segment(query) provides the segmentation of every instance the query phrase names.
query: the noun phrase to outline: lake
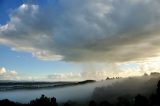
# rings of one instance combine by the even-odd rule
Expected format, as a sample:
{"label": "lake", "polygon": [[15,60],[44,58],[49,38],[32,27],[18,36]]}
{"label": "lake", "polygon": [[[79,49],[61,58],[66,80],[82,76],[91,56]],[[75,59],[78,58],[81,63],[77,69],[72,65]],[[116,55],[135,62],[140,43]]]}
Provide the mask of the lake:
{"label": "lake", "polygon": [[112,84],[116,80],[108,80],[106,81],[101,81],[93,83],[86,84],[82,85],[71,86],[58,88],[47,88],[39,89],[27,90],[29,89],[19,90],[4,91],[0,91],[0,99],[7,99],[18,102],[23,103],[28,103],[29,101],[41,96],[43,93],[45,96],[52,97],[56,97],[57,101],[60,102],[65,102],[69,100],[79,101],[80,100],[86,100],[91,98],[93,90],[97,87],[103,86],[107,86]]}

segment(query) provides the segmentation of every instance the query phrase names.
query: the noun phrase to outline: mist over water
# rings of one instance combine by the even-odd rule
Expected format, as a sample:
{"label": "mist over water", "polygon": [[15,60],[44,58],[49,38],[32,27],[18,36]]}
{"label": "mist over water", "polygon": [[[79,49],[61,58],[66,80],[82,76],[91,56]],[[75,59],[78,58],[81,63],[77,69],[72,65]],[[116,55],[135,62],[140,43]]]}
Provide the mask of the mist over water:
{"label": "mist over water", "polygon": [[0,99],[6,99],[12,100],[18,102],[24,103],[28,103],[29,101],[41,96],[43,94],[49,97],[56,97],[57,101],[60,102],[65,102],[69,100],[79,101],[90,100],[91,97],[93,92],[96,87],[106,86],[110,85],[114,82],[116,82],[116,80],[107,80],[109,81],[98,82],[92,83],[81,85],[67,87],[57,88],[40,89],[32,90],[23,90],[7,91],[1,91],[0,94]]}
{"label": "mist over water", "polygon": [[160,79],[160,78],[159,74],[158,76],[145,76],[137,77],[125,78],[118,81],[110,85],[101,87],[97,87],[94,91],[92,96],[92,100],[93,99],[97,101],[99,101],[108,100],[114,102],[119,97],[124,97],[122,96],[134,98],[135,96],[139,94],[143,95],[148,96],[151,94],[156,92],[156,90],[157,84]]}
{"label": "mist over water", "polygon": [[118,79],[106,80],[102,81],[98,81],[94,83],[92,83],[81,85],[65,87],[57,88],[48,88],[32,90],[23,90],[5,91],[1,91],[0,94],[0,99],[7,99],[18,102],[23,103],[27,103],[31,100],[35,99],[39,97],[43,94],[47,96],[48,97],[52,97],[54,96],[57,100],[58,103],[63,102],[61,103],[66,102],[70,100],[75,102],[95,100],[97,101],[106,100],[112,101],[117,99],[117,97],[124,96],[128,95],[128,97],[133,97],[137,95],[138,94],[146,95],[146,96],[151,94],[155,92],[156,90],[156,85],[158,81],[160,78],[160,76],[143,76],[139,77],[135,77]]}

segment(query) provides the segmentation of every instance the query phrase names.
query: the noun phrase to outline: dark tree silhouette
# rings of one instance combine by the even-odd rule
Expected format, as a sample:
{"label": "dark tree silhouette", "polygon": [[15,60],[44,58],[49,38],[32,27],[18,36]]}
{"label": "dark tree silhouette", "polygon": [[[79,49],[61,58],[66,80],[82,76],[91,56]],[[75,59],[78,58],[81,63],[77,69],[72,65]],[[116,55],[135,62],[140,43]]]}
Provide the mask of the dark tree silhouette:
{"label": "dark tree silhouette", "polygon": [[151,104],[153,105],[160,106],[160,81],[159,79],[157,86],[157,94],[153,94],[150,96]]}
{"label": "dark tree silhouette", "polygon": [[131,102],[131,97],[130,99],[128,94],[127,96],[123,96],[118,98],[117,100],[118,100],[116,104],[116,106],[132,106],[130,105],[134,103]]}
{"label": "dark tree silhouette", "polygon": [[97,106],[97,103],[93,100],[89,102],[89,106]]}
{"label": "dark tree silhouette", "polygon": [[159,102],[158,95],[156,94],[152,94],[150,97],[151,105],[154,105],[152,106],[157,105],[159,104]]}
{"label": "dark tree silhouette", "polygon": [[9,99],[3,99],[5,100],[0,100],[0,106],[19,106],[21,104],[15,103],[14,102],[7,100]]}
{"label": "dark tree silhouette", "polygon": [[62,106],[72,106],[68,103],[66,103]]}
{"label": "dark tree silhouette", "polygon": [[157,93],[160,97],[160,81],[159,79],[157,86]]}
{"label": "dark tree silhouette", "polygon": [[135,106],[149,106],[149,102],[147,98],[146,97],[141,95],[137,95],[135,98]]}
{"label": "dark tree silhouette", "polygon": [[107,101],[104,101],[100,102],[99,106],[112,106],[112,104]]}
{"label": "dark tree silhouette", "polygon": [[57,98],[53,97],[51,99],[51,105],[54,106],[58,106],[57,101],[56,103],[56,99]]}
{"label": "dark tree silhouette", "polygon": [[52,97],[54,98],[49,98],[44,95],[41,96],[41,97],[35,100],[32,100],[30,103],[31,106],[58,106],[56,102],[56,98]]}

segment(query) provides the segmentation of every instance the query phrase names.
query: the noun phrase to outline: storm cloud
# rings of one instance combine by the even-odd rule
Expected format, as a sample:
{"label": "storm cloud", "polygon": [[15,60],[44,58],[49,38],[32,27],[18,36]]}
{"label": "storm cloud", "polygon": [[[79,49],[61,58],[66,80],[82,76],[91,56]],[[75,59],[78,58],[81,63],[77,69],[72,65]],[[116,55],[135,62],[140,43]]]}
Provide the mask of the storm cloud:
{"label": "storm cloud", "polygon": [[154,57],[159,56],[160,50],[159,46],[160,42],[160,9],[160,4],[159,0],[66,0],[58,0],[55,6],[52,0],[47,6],[40,7],[39,5],[31,4],[24,4],[10,13],[10,20],[5,24],[0,26],[0,43],[6,45],[10,46],[13,50],[31,52],[35,56],[43,60],[58,60],[78,62],[90,61],[113,62],[121,62],[132,61],[141,59],[145,59],[149,57]]}

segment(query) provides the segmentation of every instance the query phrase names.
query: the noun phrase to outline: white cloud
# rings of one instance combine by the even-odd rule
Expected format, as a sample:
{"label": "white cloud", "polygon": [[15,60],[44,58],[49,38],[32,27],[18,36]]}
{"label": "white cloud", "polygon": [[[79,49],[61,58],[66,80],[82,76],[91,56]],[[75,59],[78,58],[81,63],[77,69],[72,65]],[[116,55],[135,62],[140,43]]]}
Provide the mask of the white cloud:
{"label": "white cloud", "polygon": [[156,45],[159,45],[160,37],[159,38],[160,30],[160,12],[159,10],[160,4],[159,0],[104,0],[59,0],[57,4],[53,6],[50,4],[45,7],[41,8],[41,6],[28,4],[24,4],[15,10],[10,14],[10,21],[4,25],[0,26],[0,43],[11,46],[14,50],[31,52],[35,56],[41,59],[46,60],[60,60],[62,59],[66,61],[95,61],[120,62],[143,59],[155,56],[159,56],[160,48]]}
{"label": "white cloud", "polygon": [[0,80],[8,80],[19,79],[18,74],[16,71],[12,70],[7,70],[7,69],[3,67],[1,68],[0,69]]}
{"label": "white cloud", "polygon": [[[65,74],[59,73],[47,76],[47,78],[55,80],[76,79],[94,79],[105,78],[108,76],[120,76],[141,75],[145,72],[149,73],[153,71],[160,71],[159,63],[160,49],[158,45],[160,44],[160,4],[159,0],[66,0],[59,0],[56,5],[53,6],[52,3],[42,7],[37,5],[25,4],[22,5],[18,8],[12,11],[10,15],[10,20],[4,25],[0,25],[0,44],[9,45],[13,50],[18,51],[25,51],[31,53],[38,58],[44,60],[59,60],[77,62],[81,62],[85,64],[84,61],[92,65],[84,65],[83,72],[79,74],[71,73]],[[0,69],[0,75],[6,75],[7,72],[5,68]],[[92,64],[92,60],[93,61],[98,63],[99,61],[104,65],[96,64]],[[14,71],[7,75],[17,75]],[[36,78],[30,77],[27,79],[38,79]],[[125,67],[128,63],[130,66]],[[111,64],[103,64],[107,62]],[[152,62],[145,62],[149,60]],[[152,60],[156,58],[158,60]],[[144,59],[146,61],[141,61]],[[136,66],[132,64],[136,64]]]}
{"label": "white cloud", "polygon": [[15,71],[10,71],[10,73],[12,76],[16,76],[18,73]]}
{"label": "white cloud", "polygon": [[3,67],[1,68],[0,69],[0,75],[2,75],[6,73],[6,69]]}

